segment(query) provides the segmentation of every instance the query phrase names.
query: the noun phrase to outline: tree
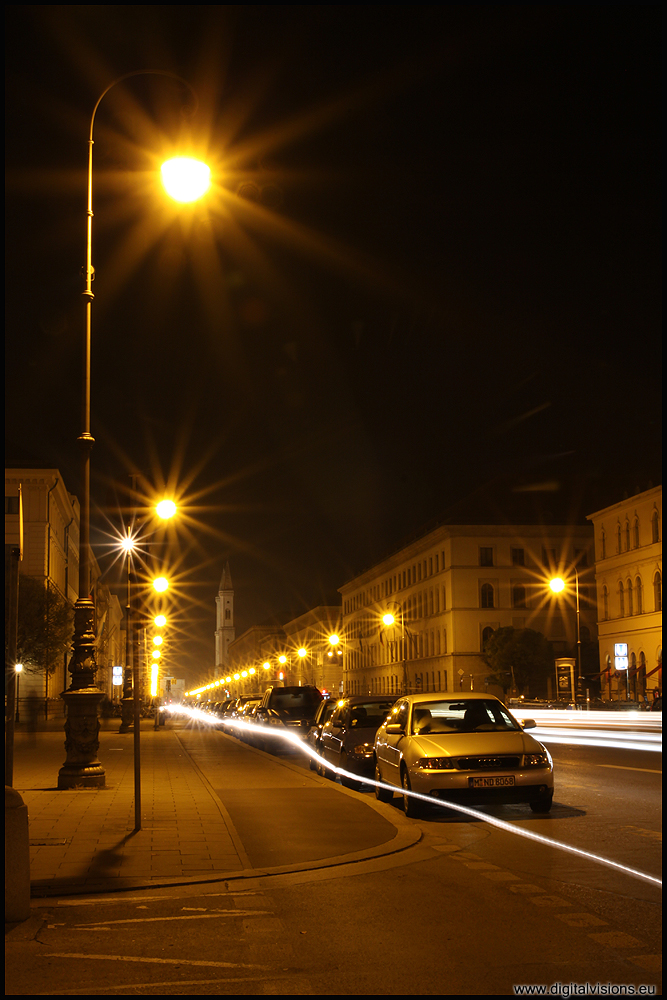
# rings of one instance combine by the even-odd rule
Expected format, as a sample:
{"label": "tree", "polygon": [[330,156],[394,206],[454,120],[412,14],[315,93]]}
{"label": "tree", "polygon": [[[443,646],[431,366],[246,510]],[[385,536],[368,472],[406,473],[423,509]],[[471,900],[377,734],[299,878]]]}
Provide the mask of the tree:
{"label": "tree", "polygon": [[490,682],[501,686],[505,694],[515,684],[520,693],[546,697],[547,689],[547,680],[553,670],[554,656],[552,645],[540,632],[530,629],[517,629],[510,627],[496,629],[485,643],[483,655],[483,659],[494,673],[488,678]]}
{"label": "tree", "polygon": [[63,598],[54,588],[32,577],[21,575],[19,584],[17,653],[17,661],[23,664],[25,670],[32,673],[45,672],[52,674],[62,663],[72,637],[73,610],[71,603]]}

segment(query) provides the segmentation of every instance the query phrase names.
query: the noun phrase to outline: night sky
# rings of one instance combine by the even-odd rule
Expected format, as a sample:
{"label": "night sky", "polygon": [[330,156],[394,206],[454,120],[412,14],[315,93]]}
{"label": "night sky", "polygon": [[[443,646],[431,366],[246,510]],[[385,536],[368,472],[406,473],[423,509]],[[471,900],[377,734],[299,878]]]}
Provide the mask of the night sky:
{"label": "night sky", "polygon": [[[289,5],[283,6],[11,5],[7,6],[7,460],[59,467],[71,492],[77,493],[82,351],[87,137],[93,105],[109,82],[136,69],[164,69],[190,80],[199,98],[194,114],[185,88],[164,76],[136,77],[110,91],[97,112],[95,135],[92,457],[93,537],[102,568],[111,566],[105,543],[121,529],[129,474],[138,473],[144,494],[171,485],[183,514],[158,556],[173,574],[180,635],[176,672],[201,679],[213,661],[214,599],[223,566],[229,558],[236,594],[237,633],[270,617],[281,623],[317,604],[338,602],[337,587],[429,525],[445,519],[581,522],[586,514],[660,482],[659,8],[651,5]],[[184,144],[213,167],[214,189],[204,201],[184,208],[167,201],[154,175],[163,157]]]}

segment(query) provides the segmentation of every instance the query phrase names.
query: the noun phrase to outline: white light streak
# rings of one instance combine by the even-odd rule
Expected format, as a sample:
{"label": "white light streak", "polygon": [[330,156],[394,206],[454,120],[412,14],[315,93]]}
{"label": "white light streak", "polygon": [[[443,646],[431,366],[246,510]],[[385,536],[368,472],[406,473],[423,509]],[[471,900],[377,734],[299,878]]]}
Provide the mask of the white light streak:
{"label": "white light streak", "polygon": [[[454,810],[474,819],[482,821],[498,829],[552,848],[566,852],[611,868],[655,885],[662,885],[662,880],[649,874],[596,854],[513,825],[497,818],[469,807],[413,792],[407,792],[392,785],[370,779],[362,778],[357,774],[332,765],[313,750],[296,735],[289,732],[275,732],[272,728],[270,738],[278,737],[291,744],[322,764],[330,771],[363,783],[386,789],[394,793],[405,794],[430,805]],[[169,706],[171,714],[181,712],[196,720],[212,725],[226,724],[235,729],[243,729],[250,732],[256,732],[261,728],[254,724],[237,720],[220,720],[200,710],[181,706]]]}

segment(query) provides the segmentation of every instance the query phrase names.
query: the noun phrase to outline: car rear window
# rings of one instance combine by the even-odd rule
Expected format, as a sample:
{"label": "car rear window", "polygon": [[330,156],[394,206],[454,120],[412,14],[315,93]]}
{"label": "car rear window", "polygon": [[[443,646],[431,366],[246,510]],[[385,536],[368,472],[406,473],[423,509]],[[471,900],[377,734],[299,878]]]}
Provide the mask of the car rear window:
{"label": "car rear window", "polygon": [[285,688],[273,691],[271,695],[270,708],[290,714],[309,712],[314,713],[321,700],[321,695],[316,689],[302,688],[289,689]]}
{"label": "car rear window", "polygon": [[389,700],[385,703],[380,703],[374,702],[363,704],[357,704],[350,706],[350,724],[352,728],[378,728],[383,723],[393,707],[394,701]]}

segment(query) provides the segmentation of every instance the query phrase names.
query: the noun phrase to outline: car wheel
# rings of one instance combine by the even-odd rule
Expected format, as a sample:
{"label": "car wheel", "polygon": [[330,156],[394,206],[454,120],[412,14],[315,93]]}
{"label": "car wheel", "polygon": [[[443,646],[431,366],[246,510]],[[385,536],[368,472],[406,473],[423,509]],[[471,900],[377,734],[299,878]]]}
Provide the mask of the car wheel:
{"label": "car wheel", "polygon": [[[408,794],[403,794],[403,809],[406,816],[410,818],[418,818],[422,811],[421,802]],[[404,768],[402,774],[402,786],[405,793],[411,791],[411,785],[407,768]]]}
{"label": "car wheel", "polygon": [[359,790],[361,786],[361,782],[346,776],[347,775],[341,775],[341,784],[345,787],[349,789],[355,790]]}
{"label": "car wheel", "polygon": [[[386,803],[390,802],[393,798],[393,792],[386,788],[382,788],[376,783],[375,790],[375,795],[377,800]],[[379,767],[376,763],[375,772],[375,782],[382,782],[382,777]]]}
{"label": "car wheel", "polygon": [[551,810],[553,801],[553,793],[550,795],[529,803],[531,809],[534,813],[545,814]]}

